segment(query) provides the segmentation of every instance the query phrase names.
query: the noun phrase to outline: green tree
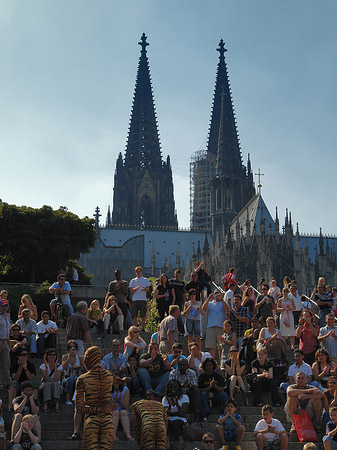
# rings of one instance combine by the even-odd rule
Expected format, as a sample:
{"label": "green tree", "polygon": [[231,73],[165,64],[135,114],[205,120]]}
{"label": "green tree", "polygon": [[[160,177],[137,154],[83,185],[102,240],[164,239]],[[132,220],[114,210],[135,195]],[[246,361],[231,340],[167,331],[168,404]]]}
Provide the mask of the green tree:
{"label": "green tree", "polygon": [[78,259],[81,253],[88,253],[95,243],[96,233],[93,220],[86,217],[82,219],[70,212],[64,206],[54,211],[49,205],[38,209],[22,206],[10,205],[6,203],[0,203],[0,280],[11,282],[41,282],[45,280],[54,280],[59,270],[69,265],[69,261]]}

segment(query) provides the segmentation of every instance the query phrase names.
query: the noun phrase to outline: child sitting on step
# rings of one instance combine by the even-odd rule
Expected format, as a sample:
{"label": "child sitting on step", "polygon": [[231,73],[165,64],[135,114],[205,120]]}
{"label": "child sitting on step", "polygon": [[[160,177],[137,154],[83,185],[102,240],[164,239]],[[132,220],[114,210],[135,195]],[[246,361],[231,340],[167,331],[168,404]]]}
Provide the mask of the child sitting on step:
{"label": "child sitting on step", "polygon": [[256,438],[256,442],[257,450],[286,450],[288,445],[288,437],[286,432],[281,422],[277,419],[273,418],[274,414],[273,409],[270,405],[264,405],[262,408],[262,419],[256,425],[254,431],[254,435]]}
{"label": "child sitting on step", "polygon": [[219,437],[222,443],[222,450],[229,450],[228,442],[236,442],[235,450],[241,450],[240,443],[243,437],[245,431],[245,427],[241,423],[241,416],[235,412],[237,408],[235,400],[229,398],[226,404],[225,411],[219,418],[216,426],[216,430]]}

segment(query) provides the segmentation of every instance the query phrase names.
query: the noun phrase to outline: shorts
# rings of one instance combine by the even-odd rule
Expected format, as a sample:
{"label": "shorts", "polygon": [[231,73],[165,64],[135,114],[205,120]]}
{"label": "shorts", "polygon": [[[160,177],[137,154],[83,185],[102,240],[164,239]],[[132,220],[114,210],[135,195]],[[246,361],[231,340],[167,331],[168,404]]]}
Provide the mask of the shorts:
{"label": "shorts", "polygon": [[272,441],[265,441],[264,444],[264,449],[267,450],[279,450],[279,443],[278,439],[276,439]]}
{"label": "shorts", "polygon": [[214,326],[206,329],[206,334],[205,347],[209,349],[212,348],[216,348],[218,340],[217,337],[218,336],[223,334],[223,328],[221,327]]}
{"label": "shorts", "polygon": [[[302,408],[300,404],[298,404],[297,409],[297,411],[304,409],[307,411],[312,421],[313,419],[314,421],[314,411],[311,403],[310,400],[309,400],[305,408]],[[286,412],[287,422],[290,423],[292,422],[291,417],[291,416],[288,410],[287,405],[285,405],[284,408],[285,414]]]}
{"label": "shorts", "polygon": [[138,317],[138,312],[140,312],[140,316],[141,318],[145,318],[147,310],[147,301],[139,300],[141,301],[133,301],[131,307],[132,318],[133,317]]}
{"label": "shorts", "polygon": [[200,320],[195,320],[187,318],[186,321],[186,326],[187,334],[189,335],[200,336]]}
{"label": "shorts", "polygon": [[334,441],[330,436],[326,435],[322,438],[323,444],[326,440],[327,441],[331,444],[331,448],[332,450],[336,450],[337,448],[337,441]]}

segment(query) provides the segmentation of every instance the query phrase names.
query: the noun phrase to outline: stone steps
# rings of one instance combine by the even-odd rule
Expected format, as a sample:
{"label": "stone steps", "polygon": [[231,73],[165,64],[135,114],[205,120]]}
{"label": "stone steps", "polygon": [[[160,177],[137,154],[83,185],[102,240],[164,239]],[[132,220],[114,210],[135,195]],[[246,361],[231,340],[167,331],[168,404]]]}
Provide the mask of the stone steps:
{"label": "stone steps", "polygon": [[[82,441],[68,441],[67,437],[71,435],[73,431],[73,406],[65,406],[62,402],[60,408],[60,413],[51,412],[49,413],[40,412],[40,418],[42,426],[42,445],[44,450],[73,450],[82,448]],[[241,401],[240,396],[237,396],[238,404],[238,412],[242,417],[242,421],[246,428],[246,432],[242,444],[242,450],[256,449],[253,431],[256,424],[261,417],[261,408],[252,406],[248,407],[244,406],[240,406]],[[93,344],[99,346],[102,350],[103,356],[111,351],[111,341],[116,338],[120,339],[123,345],[123,340],[127,333],[123,331],[121,335],[106,335],[103,340],[98,340],[96,335],[92,336]],[[124,433],[119,430],[116,434],[120,440],[114,443],[113,450],[136,450],[138,447],[136,443],[126,441]],[[213,408],[212,413],[203,424],[203,430],[215,433],[215,428],[218,418],[221,413],[220,408]],[[58,339],[57,349],[60,356],[66,352],[66,345],[65,330],[61,329]],[[297,435],[293,433],[289,437],[289,450],[299,450],[303,448],[303,444],[298,442]],[[275,417],[281,420],[287,431],[289,431],[290,425],[286,423],[286,419],[283,407],[274,408]],[[13,415],[5,412],[3,413],[8,437],[10,436],[10,428]],[[191,450],[197,447],[202,449],[202,442],[186,442],[186,450]],[[0,396],[3,400],[4,404],[3,411],[7,408],[8,394],[4,389],[0,389]],[[183,344],[184,350],[184,354],[187,355],[187,338],[179,336],[179,341]],[[33,360],[37,370],[38,381],[41,377],[38,368],[43,361],[40,359]],[[150,341],[151,333],[141,333],[143,338],[146,342]],[[264,403],[270,403],[270,394],[263,395]],[[287,351],[287,357],[292,361],[292,351]],[[177,442],[173,442],[173,449],[179,448]],[[252,404],[252,395],[248,392],[248,398]],[[193,421],[193,416],[188,414],[187,418]],[[217,449],[221,446],[218,440],[215,448]],[[318,444],[318,448],[323,449],[322,444]],[[133,429],[131,434],[134,436]]]}

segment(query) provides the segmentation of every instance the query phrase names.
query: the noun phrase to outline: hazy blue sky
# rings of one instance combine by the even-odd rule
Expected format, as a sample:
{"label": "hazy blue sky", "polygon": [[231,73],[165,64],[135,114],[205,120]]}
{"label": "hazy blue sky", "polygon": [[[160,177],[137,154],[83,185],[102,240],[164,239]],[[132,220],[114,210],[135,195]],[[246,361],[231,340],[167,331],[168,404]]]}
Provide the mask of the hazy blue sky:
{"label": "hazy blue sky", "polygon": [[301,232],[318,232],[321,225],[324,233],[335,233],[337,214],[336,186],[337,98],[337,0],[223,0],[219,1],[153,0],[144,1],[34,0],[30,1],[2,0],[0,6],[0,144],[2,176],[0,196],[6,202],[37,207],[47,204],[56,208],[63,204],[79,216],[92,215],[97,204],[101,209],[104,222],[108,204],[112,204],[112,186],[117,154],[125,148],[140,47],[137,43],[142,33],[146,33],[150,44],[148,50],[163,156],[170,155],[173,168],[176,204],[180,226],[189,226],[189,163],[191,154],[203,146],[207,139],[218,55],[215,50],[220,39],[224,39],[228,50],[226,56],[244,162],[250,152],[254,174],[260,167],[264,174],[262,193],[273,216],[277,204],[282,220],[286,206],[292,211],[293,221],[299,223]]}

